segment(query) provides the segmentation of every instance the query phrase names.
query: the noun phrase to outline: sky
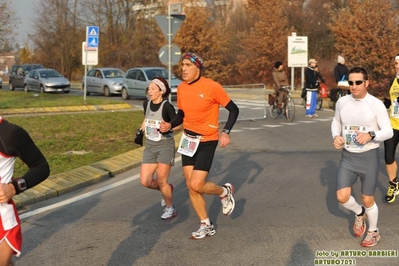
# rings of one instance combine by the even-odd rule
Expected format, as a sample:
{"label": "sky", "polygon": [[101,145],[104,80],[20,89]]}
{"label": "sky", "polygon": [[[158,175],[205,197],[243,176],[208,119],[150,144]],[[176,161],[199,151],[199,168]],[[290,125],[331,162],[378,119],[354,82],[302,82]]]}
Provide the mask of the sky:
{"label": "sky", "polygon": [[16,11],[16,15],[20,20],[19,29],[16,31],[17,35],[16,39],[19,44],[22,45],[28,40],[28,34],[32,34],[33,32],[32,22],[33,18],[34,10],[33,6],[41,1],[37,0],[13,0],[11,1],[10,1],[13,5],[14,10]]}

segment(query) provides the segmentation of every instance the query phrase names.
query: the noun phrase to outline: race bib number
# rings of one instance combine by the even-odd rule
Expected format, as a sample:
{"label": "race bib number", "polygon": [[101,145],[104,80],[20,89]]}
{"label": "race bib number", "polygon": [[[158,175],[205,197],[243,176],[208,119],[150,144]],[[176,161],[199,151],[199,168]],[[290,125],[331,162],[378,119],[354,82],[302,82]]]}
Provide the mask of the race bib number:
{"label": "race bib number", "polygon": [[343,132],[345,140],[345,149],[349,150],[347,151],[362,150],[364,146],[357,142],[356,139],[357,135],[356,131],[358,131],[367,132],[366,127],[362,126],[344,126],[344,130]]}
{"label": "race bib number", "polygon": [[398,100],[394,100],[393,102],[392,100],[391,116],[394,118],[399,118],[399,105]]}
{"label": "race bib number", "polygon": [[161,121],[160,120],[146,119],[145,122],[145,135],[147,139],[154,141],[160,141],[162,136],[162,135],[159,130]]}
{"label": "race bib number", "polygon": [[200,141],[199,137],[192,137],[188,136],[184,133],[183,133],[181,138],[177,152],[178,152],[181,154],[191,157],[193,157],[197,150],[199,145]]}

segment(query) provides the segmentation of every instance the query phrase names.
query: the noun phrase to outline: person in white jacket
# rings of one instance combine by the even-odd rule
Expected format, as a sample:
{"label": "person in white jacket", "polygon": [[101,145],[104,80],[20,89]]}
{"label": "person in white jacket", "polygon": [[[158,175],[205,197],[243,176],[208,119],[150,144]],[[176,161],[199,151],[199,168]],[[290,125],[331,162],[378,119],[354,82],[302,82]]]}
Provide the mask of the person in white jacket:
{"label": "person in white jacket", "polygon": [[[379,159],[379,149],[380,142],[392,137],[393,133],[389,117],[383,102],[368,93],[367,88],[369,85],[368,75],[365,69],[359,67],[355,67],[349,71],[348,81],[351,93],[339,99],[336,104],[335,114],[331,126],[334,147],[337,149],[343,148],[336,181],[337,189],[336,195],[339,203],[345,208],[355,213],[355,221],[353,226],[354,236],[359,237],[363,236],[366,231],[366,219],[368,223],[368,231],[366,236],[360,244],[364,247],[368,247],[375,246],[380,238],[379,231],[377,227],[378,217],[378,208],[374,200],[374,196],[377,183]],[[353,184],[359,176],[361,180],[361,190],[363,205],[362,207],[351,194]]]}

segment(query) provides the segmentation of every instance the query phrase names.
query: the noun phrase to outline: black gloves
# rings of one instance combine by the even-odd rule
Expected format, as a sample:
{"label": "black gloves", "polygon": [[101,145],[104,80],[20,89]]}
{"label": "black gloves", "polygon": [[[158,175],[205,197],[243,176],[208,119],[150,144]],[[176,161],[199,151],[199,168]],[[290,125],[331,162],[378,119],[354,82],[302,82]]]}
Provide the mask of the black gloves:
{"label": "black gloves", "polygon": [[384,104],[387,109],[391,106],[391,102],[390,99],[389,99],[385,97],[384,96],[383,102]]}
{"label": "black gloves", "polygon": [[136,131],[136,136],[134,140],[135,143],[141,145],[139,146],[143,146],[143,139],[144,133],[142,129],[141,128]]}

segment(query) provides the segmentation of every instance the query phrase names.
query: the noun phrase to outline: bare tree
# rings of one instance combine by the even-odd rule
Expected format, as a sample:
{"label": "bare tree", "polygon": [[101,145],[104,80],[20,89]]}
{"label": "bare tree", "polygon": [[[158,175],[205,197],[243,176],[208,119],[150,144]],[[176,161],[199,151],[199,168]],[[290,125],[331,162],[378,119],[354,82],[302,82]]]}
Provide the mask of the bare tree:
{"label": "bare tree", "polygon": [[[39,62],[48,67],[56,69],[66,76],[70,78],[71,74],[76,68],[81,67],[81,44],[85,34],[84,29],[79,20],[79,0],[42,0],[39,5],[37,11],[46,10],[45,15],[38,16],[35,21],[35,33],[31,38],[35,46],[35,52],[33,56],[34,61]],[[81,40],[78,36],[82,36]]]}
{"label": "bare tree", "polygon": [[9,1],[4,0],[0,0],[0,26],[1,24],[0,31],[0,50],[5,50],[3,49],[9,50],[13,46],[12,44],[15,40],[17,25],[19,24],[19,20],[16,16],[16,13]]}

